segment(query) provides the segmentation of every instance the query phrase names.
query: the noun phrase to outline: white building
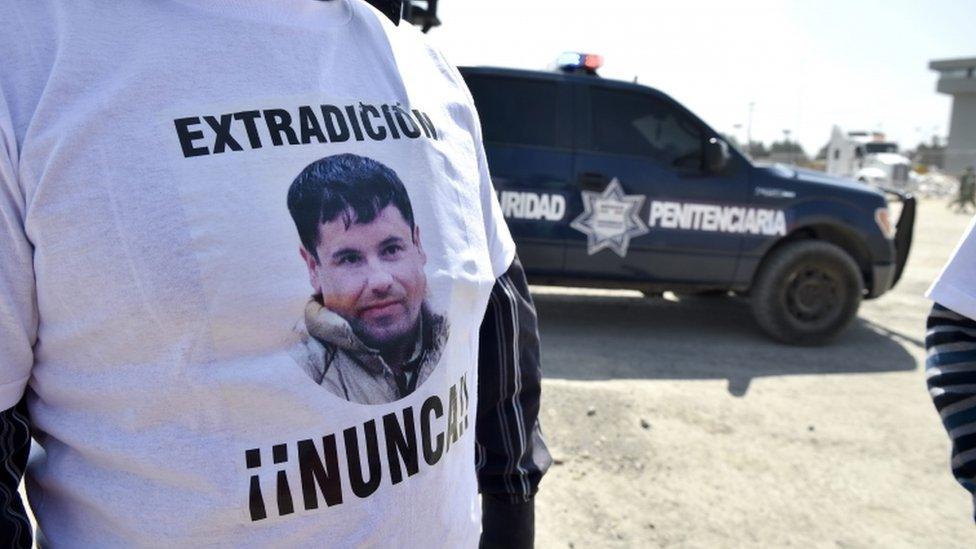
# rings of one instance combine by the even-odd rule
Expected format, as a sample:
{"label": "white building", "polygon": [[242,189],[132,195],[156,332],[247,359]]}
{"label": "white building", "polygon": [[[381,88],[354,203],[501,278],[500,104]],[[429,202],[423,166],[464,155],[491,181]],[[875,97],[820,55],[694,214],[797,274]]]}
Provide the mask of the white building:
{"label": "white building", "polygon": [[940,60],[930,61],[929,69],[939,72],[940,76],[936,91],[953,96],[948,142],[946,152],[945,168],[948,173],[957,175],[970,165],[976,165],[976,73],[976,57],[960,59]]}

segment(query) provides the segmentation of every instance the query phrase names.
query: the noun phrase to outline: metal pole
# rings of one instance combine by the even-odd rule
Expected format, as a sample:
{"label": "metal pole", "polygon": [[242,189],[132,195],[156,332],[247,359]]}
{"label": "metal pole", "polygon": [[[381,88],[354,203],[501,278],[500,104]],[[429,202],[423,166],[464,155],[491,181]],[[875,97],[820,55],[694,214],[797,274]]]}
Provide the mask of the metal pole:
{"label": "metal pole", "polygon": [[792,130],[786,129],[783,130],[784,138],[784,146],[788,148],[788,155],[789,161],[791,165],[795,165],[794,152],[793,148],[790,145],[789,136]]}
{"label": "metal pole", "polygon": [[747,135],[747,139],[746,150],[748,155],[752,158],[752,143],[751,134],[752,118],[754,106],[754,102],[749,102],[748,106]]}

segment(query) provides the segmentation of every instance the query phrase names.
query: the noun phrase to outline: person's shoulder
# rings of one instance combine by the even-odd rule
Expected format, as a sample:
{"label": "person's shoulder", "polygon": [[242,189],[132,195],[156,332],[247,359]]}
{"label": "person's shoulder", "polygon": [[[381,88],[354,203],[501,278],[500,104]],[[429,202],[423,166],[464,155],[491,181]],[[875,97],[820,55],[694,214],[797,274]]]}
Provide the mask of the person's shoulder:
{"label": "person's shoulder", "polygon": [[357,397],[351,387],[361,385],[364,377],[370,377],[354,355],[343,349],[331,346],[327,349],[329,355],[326,367],[322,378],[319,384],[333,394],[347,401],[361,403],[369,403]]}
{"label": "person's shoulder", "polygon": [[393,52],[396,63],[396,70],[402,74],[410,73],[416,78],[423,78],[431,89],[435,89],[445,104],[455,104],[466,110],[469,115],[474,113],[473,101],[464,80],[456,66],[428,34],[424,33],[416,26],[404,20],[396,24],[362,0],[351,0],[357,8],[357,17],[364,21],[368,30],[362,33],[384,38]]}
{"label": "person's shoulder", "polygon": [[418,28],[405,22],[401,22],[397,31],[409,39],[415,41],[418,47],[422,49],[430,61],[443,75],[448,80],[455,86],[466,90],[462,76],[454,63],[450,60],[449,56],[444,53],[441,48],[432,42],[430,36],[421,32]]}
{"label": "person's shoulder", "polygon": [[[70,11],[65,4],[71,5],[65,1],[60,3],[44,0],[3,0],[0,4],[0,47],[9,48],[19,45],[24,46],[24,51],[28,47],[35,48],[47,43],[49,44],[62,26],[65,17],[65,13]],[[17,58],[3,57],[4,63],[0,64],[0,68],[12,62],[16,62]]]}
{"label": "person's shoulder", "polygon": [[8,107],[18,141],[22,138],[25,127],[33,115],[34,108],[53,69],[61,41],[59,36],[64,22],[63,10],[56,3],[43,0],[2,0],[0,4],[0,91]]}
{"label": "person's shoulder", "polygon": [[[457,69],[444,54],[439,47],[432,42],[430,35],[424,33],[417,27],[404,20],[396,24],[369,4],[361,0],[350,0],[353,4],[357,16],[365,22],[370,31],[376,31],[376,36],[385,38],[397,58],[398,67],[400,71],[416,68],[415,63],[419,62],[435,68],[446,79],[455,85],[463,82]],[[399,65],[402,61],[406,65]]]}
{"label": "person's shoulder", "polygon": [[308,376],[317,383],[321,384],[328,367],[328,357],[334,352],[320,341],[308,333],[304,320],[300,320],[296,324],[286,345],[288,353]]}

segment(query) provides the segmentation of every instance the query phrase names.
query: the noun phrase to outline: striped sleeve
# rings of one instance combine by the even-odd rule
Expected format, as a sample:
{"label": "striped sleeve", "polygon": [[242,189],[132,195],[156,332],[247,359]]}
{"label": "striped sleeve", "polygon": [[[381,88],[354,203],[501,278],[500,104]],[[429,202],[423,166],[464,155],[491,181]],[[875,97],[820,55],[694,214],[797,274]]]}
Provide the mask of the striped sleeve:
{"label": "striped sleeve", "polygon": [[25,401],[22,400],[18,405],[0,413],[0,547],[23,548],[30,548],[32,544],[31,526],[18,490],[19,484],[25,468],[30,447],[30,433]]}
{"label": "striped sleeve", "polygon": [[520,262],[516,256],[508,270],[496,280],[480,333],[478,403],[476,460],[481,492],[513,504],[529,502],[538,490],[539,482],[551,463],[551,458],[542,436],[538,418],[540,406],[542,370],[536,312]]}
{"label": "striped sleeve", "polygon": [[976,322],[936,303],[928,318],[925,344],[927,349],[926,375],[929,392],[952,443],[951,460],[952,473],[960,484],[976,497]]}

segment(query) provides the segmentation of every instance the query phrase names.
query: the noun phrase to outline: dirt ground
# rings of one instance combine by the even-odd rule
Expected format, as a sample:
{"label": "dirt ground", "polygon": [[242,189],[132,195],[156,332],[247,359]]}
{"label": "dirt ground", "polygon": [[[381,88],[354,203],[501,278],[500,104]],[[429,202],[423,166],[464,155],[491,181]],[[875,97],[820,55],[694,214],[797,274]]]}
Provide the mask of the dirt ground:
{"label": "dirt ground", "polygon": [[634,292],[534,287],[542,331],[545,375],[541,422],[555,461],[537,496],[537,548],[646,547],[973,548],[976,536],[968,494],[954,482],[948,468],[948,441],[924,387],[924,320],[930,303],[922,295],[950,253],[970,218],[947,212],[943,201],[921,203],[913,248],[905,275],[896,289],[877,300],[863,303],[858,319],[835,343],[823,348],[794,348],[770,342],[753,323],[746,301],[731,298],[647,299]]}
{"label": "dirt ground", "polygon": [[863,304],[856,322],[831,345],[820,348],[795,348],[774,343],[758,332],[744,300],[729,298],[647,299],[634,292],[535,287],[540,318],[545,367],[541,423],[555,460],[537,498],[537,547],[840,547],[844,548],[973,547],[976,539],[969,496],[953,479],[948,468],[948,441],[926,392],[924,376],[924,321],[930,304],[923,296],[965,228],[970,216],[949,213],[942,201],[920,203],[913,248],[904,278],[892,292]]}

